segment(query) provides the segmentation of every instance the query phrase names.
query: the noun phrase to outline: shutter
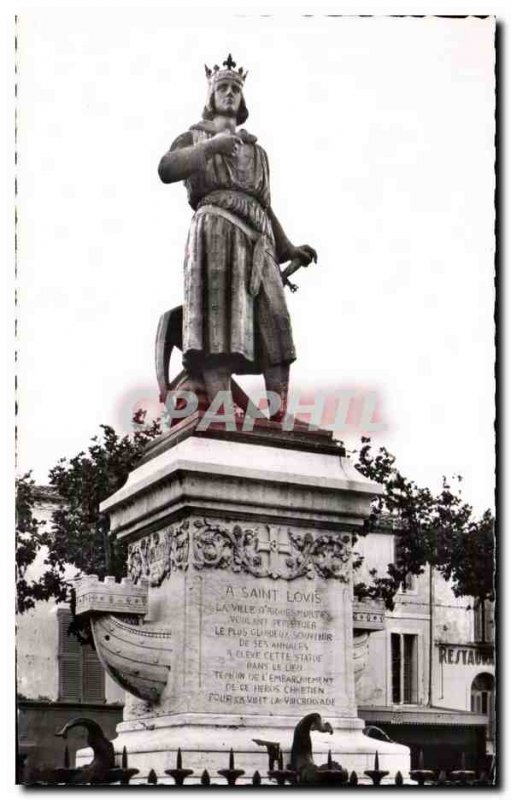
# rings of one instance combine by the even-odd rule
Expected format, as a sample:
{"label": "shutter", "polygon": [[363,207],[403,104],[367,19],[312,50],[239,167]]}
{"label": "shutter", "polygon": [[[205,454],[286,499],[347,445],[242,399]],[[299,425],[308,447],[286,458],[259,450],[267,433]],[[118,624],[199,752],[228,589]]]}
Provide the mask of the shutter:
{"label": "shutter", "polygon": [[475,600],[473,608],[474,618],[474,642],[481,642],[483,639],[483,610],[481,604],[479,600]]}
{"label": "shutter", "polygon": [[494,643],[495,639],[494,632],[494,606],[493,602],[487,599],[484,603],[485,629],[485,642]]}
{"label": "shutter", "polygon": [[58,609],[59,633],[59,654],[73,656],[73,655],[78,656],[80,653],[81,647],[76,637],[73,636],[68,633],[68,629],[72,619],[72,615],[70,611],[66,609]]}
{"label": "shutter", "polygon": [[81,665],[79,660],[75,658],[71,659],[62,656],[59,662],[59,700],[79,702],[81,699]]}
{"label": "shutter", "polygon": [[391,633],[391,669],[392,691],[392,703],[401,703],[401,638],[399,634]]}
{"label": "shutter", "polygon": [[105,678],[104,669],[94,649],[88,645],[82,648],[83,652],[83,702],[105,702]]}
{"label": "shutter", "polygon": [[474,642],[494,643],[494,603],[487,599],[482,602],[478,600],[474,600]]}
{"label": "shutter", "polygon": [[404,696],[403,701],[406,703],[417,703],[418,690],[417,671],[417,636],[413,634],[404,634],[403,670],[404,674],[403,678],[404,682]]}
{"label": "shutter", "polygon": [[82,646],[76,638],[68,633],[69,625],[72,619],[72,613],[66,609],[59,609],[58,614],[59,633],[58,652],[59,674],[59,699],[64,701],[79,702],[97,702],[101,703],[105,701],[105,679],[104,670],[94,649],[89,645]]}
{"label": "shutter", "polygon": [[59,690],[59,699],[67,701],[81,701],[82,661],[80,645],[76,638],[68,634],[68,629],[72,616],[70,610],[58,609],[58,638]]}

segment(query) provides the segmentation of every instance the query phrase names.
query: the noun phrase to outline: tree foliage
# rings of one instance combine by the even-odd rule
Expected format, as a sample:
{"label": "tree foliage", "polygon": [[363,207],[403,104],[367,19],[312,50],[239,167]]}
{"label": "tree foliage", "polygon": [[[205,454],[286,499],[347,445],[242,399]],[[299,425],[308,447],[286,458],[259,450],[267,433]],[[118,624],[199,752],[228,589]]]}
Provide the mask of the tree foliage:
{"label": "tree foliage", "polygon": [[42,524],[33,514],[36,487],[29,471],[16,480],[16,553],[15,557],[16,565],[16,581],[17,589],[16,608],[19,613],[32,609],[38,600],[46,599],[48,592],[55,588],[53,575],[33,578],[30,574],[30,568],[41,551],[43,547],[48,545],[49,541]]}
{"label": "tree foliage", "polygon": [[[125,546],[110,536],[108,516],[99,513],[99,504],[121,487],[140,460],[146,444],[162,432],[157,421],[149,425],[144,424],[143,413],[134,416],[135,430],[133,434],[120,437],[110,426],[101,425],[102,435],[93,437],[87,451],[82,451],[72,458],[62,458],[49,473],[49,483],[61,501],[53,514],[51,528],[45,531],[32,514],[34,502],[34,482],[27,475],[17,481],[17,564],[18,610],[22,612],[33,607],[35,601],[54,599],[58,601],[69,599],[69,585],[64,576],[66,566],[76,566],[76,574],[96,573],[102,580],[107,575],[113,575],[118,579],[125,574]],[[26,580],[26,572],[42,545],[47,547],[41,576],[30,582]]]}
{"label": "tree foliage", "polygon": [[[139,461],[147,444],[162,432],[159,421],[145,425],[142,413],[134,418],[135,430],[132,435],[121,437],[109,426],[103,425],[101,435],[93,438],[89,448],[70,459],[64,458],[49,472],[50,483],[62,501],[54,513],[51,530],[46,533],[32,515],[34,482],[27,475],[18,480],[17,505],[17,544],[18,610],[22,612],[33,607],[37,600],[53,598],[60,602],[68,597],[68,585],[63,575],[66,565],[72,564],[80,574],[114,575],[118,579],[125,574],[126,554],[124,544],[110,537],[108,518],[98,512],[100,503],[120,488]],[[369,582],[355,582],[355,595],[358,599],[382,598],[389,609],[393,607],[394,597],[408,574],[420,575],[430,563],[447,579],[452,579],[455,594],[493,599],[494,544],[494,519],[488,510],[479,521],[474,519],[472,508],[461,497],[461,477],[457,476],[451,481],[443,478],[441,490],[437,494],[405,477],[396,466],[394,456],[384,447],[374,450],[369,439],[363,436],[360,449],[355,452],[355,465],[363,475],[382,484],[386,491],[374,501],[364,532],[368,533],[390,519],[399,538],[398,561],[387,565],[385,574],[371,569]],[[43,575],[31,583],[26,580],[27,568],[43,544],[47,547]],[[361,567],[362,557],[355,559],[355,567]]]}
{"label": "tree foliage", "polygon": [[444,576],[452,579],[454,592],[458,596],[470,595],[478,599],[482,603],[485,599],[494,600],[495,568],[495,521],[490,511],[486,510],[479,521],[470,521],[466,528],[456,540],[454,544],[451,557],[443,568]]}
{"label": "tree foliage", "polygon": [[494,520],[488,509],[479,521],[474,519],[472,507],[461,498],[462,477],[458,475],[449,480],[443,476],[441,489],[437,494],[405,477],[395,465],[395,458],[384,446],[374,451],[369,438],[362,437],[361,449],[354,452],[357,458],[355,465],[363,475],[384,485],[386,491],[374,501],[365,529],[365,534],[390,521],[399,539],[398,560],[387,565],[387,574],[381,577],[375,569],[371,570],[371,583],[359,582],[355,584],[355,595],[360,599],[368,597],[385,599],[386,606],[393,609],[394,597],[408,574],[421,575],[428,564],[436,568],[447,580],[452,579],[454,594],[493,599],[494,595]]}

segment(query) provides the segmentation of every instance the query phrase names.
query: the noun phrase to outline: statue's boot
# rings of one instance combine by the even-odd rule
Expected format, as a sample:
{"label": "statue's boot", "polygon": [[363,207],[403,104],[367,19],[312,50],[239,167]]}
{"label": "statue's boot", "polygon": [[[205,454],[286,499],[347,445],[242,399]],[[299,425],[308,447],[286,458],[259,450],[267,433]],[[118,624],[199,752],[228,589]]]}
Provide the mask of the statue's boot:
{"label": "statue's boot", "polygon": [[288,364],[281,364],[266,368],[263,373],[267,392],[272,392],[280,398],[280,408],[272,414],[270,420],[277,422],[282,422],[286,415],[287,411],[287,407],[289,383],[290,368]]}

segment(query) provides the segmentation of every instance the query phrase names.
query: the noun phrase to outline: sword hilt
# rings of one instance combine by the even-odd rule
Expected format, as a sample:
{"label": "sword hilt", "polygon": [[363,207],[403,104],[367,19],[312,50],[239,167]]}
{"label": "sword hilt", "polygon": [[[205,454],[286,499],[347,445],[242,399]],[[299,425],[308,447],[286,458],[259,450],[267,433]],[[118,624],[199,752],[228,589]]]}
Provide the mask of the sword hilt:
{"label": "sword hilt", "polygon": [[306,265],[303,265],[300,259],[293,259],[281,274],[283,283],[283,285],[288,287],[292,293],[297,292],[299,287],[295,284],[290,281],[289,277],[300,268]]}

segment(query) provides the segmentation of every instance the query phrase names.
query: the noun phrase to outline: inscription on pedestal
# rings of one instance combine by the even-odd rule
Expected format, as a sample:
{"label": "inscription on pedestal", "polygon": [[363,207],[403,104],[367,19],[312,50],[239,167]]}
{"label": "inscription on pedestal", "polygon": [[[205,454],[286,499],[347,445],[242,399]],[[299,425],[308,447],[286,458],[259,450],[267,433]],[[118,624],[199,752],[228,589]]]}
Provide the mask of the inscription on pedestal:
{"label": "inscription on pedestal", "polygon": [[[175,661],[163,705],[166,711],[176,713],[187,711],[221,714],[302,715],[318,709],[345,716],[355,715],[352,656],[351,534],[260,523],[250,524],[191,516],[184,521],[129,545],[129,572],[135,583],[145,576],[153,587],[150,614],[153,624],[166,623],[176,631]],[[167,617],[169,607],[173,618]]]}
{"label": "inscription on pedestal", "polygon": [[339,680],[342,672],[341,657],[345,644],[344,637],[332,608],[330,592],[326,582],[302,580],[287,584],[281,581],[278,585],[252,581],[218,581],[206,576],[202,588],[201,648],[199,670],[199,679],[206,709],[223,709],[224,713],[259,713],[294,714],[316,709],[332,709],[339,699]]}

